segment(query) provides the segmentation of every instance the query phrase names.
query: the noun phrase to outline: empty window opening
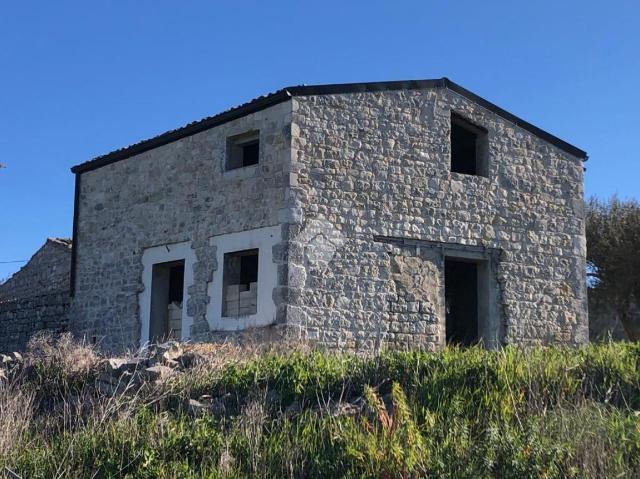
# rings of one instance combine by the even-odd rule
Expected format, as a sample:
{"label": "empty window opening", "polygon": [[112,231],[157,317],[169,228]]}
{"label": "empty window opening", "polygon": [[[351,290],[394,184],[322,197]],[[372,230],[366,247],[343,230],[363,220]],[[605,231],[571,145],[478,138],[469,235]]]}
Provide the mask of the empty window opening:
{"label": "empty window opening", "polygon": [[488,154],[487,131],[473,124],[452,113],[451,118],[451,172],[473,175],[487,176],[487,158]]}
{"label": "empty window opening", "polygon": [[469,346],[478,342],[479,326],[478,309],[478,265],[474,262],[445,258],[445,296],[446,318],[446,343],[456,345]]}
{"label": "empty window opening", "polygon": [[258,164],[260,151],[259,136],[259,132],[255,131],[228,138],[227,143],[227,147],[226,170],[230,170]]}
{"label": "empty window opening", "polygon": [[181,339],[182,333],[182,317],[184,282],[184,260],[154,264],[152,271],[151,300],[149,332],[151,342],[159,342],[169,339]]}
{"label": "empty window opening", "polygon": [[222,317],[236,317],[257,314],[258,253],[258,249],[252,249],[237,252],[227,253],[224,255],[223,276],[223,294]]}

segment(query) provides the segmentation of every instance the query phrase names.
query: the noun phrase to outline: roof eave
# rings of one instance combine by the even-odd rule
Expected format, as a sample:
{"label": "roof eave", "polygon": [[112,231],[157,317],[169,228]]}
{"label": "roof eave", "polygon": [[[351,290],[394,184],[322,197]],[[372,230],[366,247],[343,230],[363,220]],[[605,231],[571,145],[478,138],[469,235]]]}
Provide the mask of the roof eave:
{"label": "roof eave", "polygon": [[102,167],[201,132],[239,118],[265,109],[288,100],[296,96],[306,96],[373,92],[436,88],[446,88],[476,103],[581,160],[586,161],[588,157],[586,152],[516,116],[448,79],[444,77],[440,79],[334,84],[288,87],[213,116],[190,124],[127,147],[112,152],[72,167],[71,171],[77,174],[97,169]]}
{"label": "roof eave", "polygon": [[239,107],[233,108],[215,116],[191,123],[183,127],[169,131],[152,138],[98,157],[90,161],[73,166],[70,170],[76,174],[97,169],[113,163],[142,153],[195,134],[199,133],[244,116],[260,111],[290,99],[291,95],[286,88],[269,95],[259,98]]}
{"label": "roof eave", "polygon": [[572,155],[584,161],[588,160],[588,155],[585,151],[534,125],[518,117],[459,85],[447,78],[443,78],[445,87],[486,108],[492,112],[537,136]]}

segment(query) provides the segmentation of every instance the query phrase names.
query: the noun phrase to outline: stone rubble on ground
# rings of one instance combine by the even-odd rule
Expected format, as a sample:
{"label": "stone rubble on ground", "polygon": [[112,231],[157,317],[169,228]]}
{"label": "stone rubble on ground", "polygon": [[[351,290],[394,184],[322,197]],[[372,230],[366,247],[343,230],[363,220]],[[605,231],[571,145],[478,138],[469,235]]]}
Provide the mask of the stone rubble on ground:
{"label": "stone rubble on ground", "polygon": [[202,361],[202,357],[194,352],[186,351],[178,341],[168,341],[163,343],[150,345],[142,349],[133,357],[113,358],[108,359],[103,373],[99,376],[98,380],[100,389],[106,392],[110,392],[138,386],[145,382],[163,381],[174,375],[178,371],[190,368]]}
{"label": "stone rubble on ground", "polygon": [[[105,396],[122,395],[134,392],[146,384],[161,383],[203,362],[206,357],[194,351],[185,351],[184,345],[176,341],[169,341],[164,343],[151,345],[138,351],[135,355],[127,357],[113,357],[104,359],[98,362],[98,370],[94,385],[97,394]],[[205,393],[196,398],[188,398],[184,404],[188,413],[196,417],[204,415],[222,416],[228,413],[228,402],[234,398],[229,393],[215,397]],[[32,365],[18,351],[8,354],[0,354],[0,388],[8,384],[19,375],[28,376]],[[332,416],[355,415],[362,413],[364,401],[360,398],[354,402],[338,402],[325,405]],[[73,394],[63,401],[52,403],[52,412],[63,414],[66,405],[78,402],[82,395]],[[303,410],[301,402],[295,401],[284,408],[287,414],[299,414]],[[281,398],[275,390],[269,390],[265,396],[266,403],[279,403]]]}
{"label": "stone rubble on ground", "polygon": [[24,359],[22,355],[18,352],[13,352],[9,354],[0,354],[0,384],[16,376],[18,372],[22,371],[24,364]]}
{"label": "stone rubble on ground", "polygon": [[[105,394],[112,394],[140,386],[144,382],[164,381],[176,373],[193,367],[202,361],[202,356],[192,351],[185,351],[182,345],[176,341],[170,341],[163,343],[149,346],[138,351],[133,357],[114,357],[105,359],[99,366],[101,370],[96,379],[96,389]],[[22,355],[18,351],[8,354],[0,354],[0,383],[9,380],[25,369],[27,363]]]}

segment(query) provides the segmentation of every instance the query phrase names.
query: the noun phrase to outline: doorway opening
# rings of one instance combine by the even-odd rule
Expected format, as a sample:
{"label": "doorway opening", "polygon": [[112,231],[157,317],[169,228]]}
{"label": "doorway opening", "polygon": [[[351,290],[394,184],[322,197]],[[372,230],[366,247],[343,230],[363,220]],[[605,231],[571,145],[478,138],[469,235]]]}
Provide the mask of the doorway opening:
{"label": "doorway opening", "polygon": [[463,346],[470,346],[477,343],[479,339],[479,301],[478,292],[483,288],[479,288],[478,262],[451,258],[445,258],[445,274],[446,340],[447,344]]}
{"label": "doorway opening", "polygon": [[184,260],[154,264],[152,268],[151,301],[149,331],[150,342],[159,342],[169,339],[179,340],[182,336],[182,319],[184,280]]}

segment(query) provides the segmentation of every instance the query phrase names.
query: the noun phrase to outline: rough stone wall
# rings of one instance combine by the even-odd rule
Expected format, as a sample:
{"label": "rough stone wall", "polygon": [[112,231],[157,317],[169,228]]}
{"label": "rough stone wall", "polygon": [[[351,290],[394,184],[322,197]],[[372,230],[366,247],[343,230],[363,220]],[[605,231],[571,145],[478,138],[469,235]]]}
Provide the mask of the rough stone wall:
{"label": "rough stone wall", "polygon": [[[210,333],[205,317],[208,300],[207,285],[217,267],[215,248],[208,245],[211,236],[279,224],[288,211],[285,197],[290,155],[290,102],[286,102],[101,168],[81,174],[78,225],[76,289],[70,320],[71,329],[78,335],[104,337],[103,345],[110,350],[139,345],[140,329],[137,296],[142,290],[142,253],[146,248],[171,243],[189,241],[197,259],[193,267],[194,282],[185,298],[188,315],[193,318],[192,338],[207,339]],[[227,137],[256,129],[260,130],[260,163],[254,166],[223,172]]]}
{"label": "rough stone wall", "polygon": [[[443,345],[444,308],[434,303],[442,274],[442,258],[429,260],[422,275],[411,281],[427,293],[421,301],[415,300],[416,287],[401,287],[406,271],[420,269],[414,264],[397,261],[398,249],[372,241],[374,234],[487,247],[503,251],[496,273],[501,292],[503,342],[520,344],[581,343],[588,339],[585,282],[585,245],[583,219],[583,169],[581,161],[502,118],[447,89],[294,97],[292,107],[292,181],[290,187],[292,220],[288,226],[289,256],[288,321],[326,346],[365,349],[411,345],[431,349]],[[488,129],[489,169],[487,178],[450,172],[450,111]],[[320,247],[306,246],[309,227],[319,223],[339,242],[315,241]],[[306,250],[328,252],[317,272],[309,267]]]}
{"label": "rough stone wall", "polygon": [[0,302],[0,352],[5,353],[13,351],[23,351],[28,341],[35,333],[45,330],[58,334],[67,330],[67,316],[70,305],[70,298],[67,290],[62,292],[52,293],[22,299]]}
{"label": "rough stone wall", "polygon": [[[273,248],[274,262],[278,264],[278,281],[273,295],[280,329],[335,348],[363,350],[392,347],[436,349],[444,345],[444,258],[439,251],[374,242],[374,234],[483,248],[500,252],[496,270],[502,342],[529,345],[554,343],[577,344],[587,340],[582,161],[447,89],[433,89],[300,97],[215,128],[81,175],[78,227],[76,295],[72,305],[71,328],[77,334],[103,337],[106,348],[120,349],[138,344],[140,332],[138,296],[142,291],[142,252],[149,247],[189,241],[196,260],[186,302],[187,313],[194,321],[191,338],[220,340],[220,333],[209,330],[206,314],[209,297],[206,288],[218,266],[209,237],[281,224],[283,240]],[[488,130],[489,165],[487,178],[449,172],[451,110]],[[227,137],[259,128],[262,159],[258,165],[223,173]]]}
{"label": "rough stone wall", "polygon": [[71,255],[71,244],[70,240],[51,238],[35,253],[28,263],[4,283],[0,285],[0,302],[42,295],[60,291],[69,291],[69,282]]}
{"label": "rough stone wall", "polygon": [[388,303],[389,319],[388,325],[383,322],[380,326],[380,331],[387,333],[384,337],[387,343],[410,346],[415,343],[419,346],[434,350],[441,345],[444,338],[443,325],[439,320],[444,311],[444,285],[441,267],[441,258],[430,251],[417,251],[413,249],[400,249],[393,247],[386,249],[391,258],[391,270],[393,283],[389,285]]}

